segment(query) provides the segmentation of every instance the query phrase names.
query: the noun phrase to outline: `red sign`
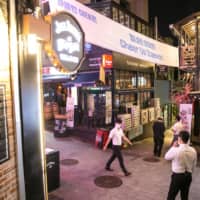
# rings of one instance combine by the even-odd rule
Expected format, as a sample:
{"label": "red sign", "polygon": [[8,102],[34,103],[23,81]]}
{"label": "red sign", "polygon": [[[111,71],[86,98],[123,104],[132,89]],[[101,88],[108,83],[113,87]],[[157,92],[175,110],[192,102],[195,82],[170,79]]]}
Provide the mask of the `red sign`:
{"label": "red sign", "polygon": [[112,68],[112,55],[107,54],[103,54],[102,57],[102,66],[105,68]]}

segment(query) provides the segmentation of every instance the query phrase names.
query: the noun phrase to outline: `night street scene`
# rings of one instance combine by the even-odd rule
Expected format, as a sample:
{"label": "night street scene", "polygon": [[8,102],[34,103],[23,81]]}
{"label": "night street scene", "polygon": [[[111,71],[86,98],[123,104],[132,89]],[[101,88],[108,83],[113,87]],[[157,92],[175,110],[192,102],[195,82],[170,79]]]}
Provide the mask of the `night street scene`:
{"label": "night street scene", "polygon": [[200,181],[200,1],[196,0],[185,1],[179,0],[168,1],[150,0],[26,0],[10,1],[0,0],[0,27],[1,33],[0,44],[0,200],[163,200],[200,200]]}

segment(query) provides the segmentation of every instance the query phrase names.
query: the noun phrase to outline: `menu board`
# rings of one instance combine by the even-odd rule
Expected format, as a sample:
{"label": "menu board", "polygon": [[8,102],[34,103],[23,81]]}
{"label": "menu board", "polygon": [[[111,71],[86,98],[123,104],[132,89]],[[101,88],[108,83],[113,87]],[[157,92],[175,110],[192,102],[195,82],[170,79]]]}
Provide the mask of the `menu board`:
{"label": "menu board", "polygon": [[140,124],[140,107],[137,105],[135,105],[131,107],[131,112],[132,122],[132,126],[135,127],[139,126]]}
{"label": "menu board", "polygon": [[149,122],[151,122],[155,120],[155,111],[154,107],[150,108],[148,110],[149,114],[148,112],[149,118]]}
{"label": "menu board", "polygon": [[147,124],[149,122],[148,117],[148,109],[142,109],[141,112],[141,124]]}
{"label": "menu board", "polygon": [[9,155],[8,154],[8,135],[7,124],[6,107],[6,102],[5,91],[5,87],[4,85],[0,85],[0,163],[8,159]]}
{"label": "menu board", "polygon": [[118,114],[118,116],[116,116],[122,119],[122,126],[123,130],[127,131],[131,129],[131,114]]}

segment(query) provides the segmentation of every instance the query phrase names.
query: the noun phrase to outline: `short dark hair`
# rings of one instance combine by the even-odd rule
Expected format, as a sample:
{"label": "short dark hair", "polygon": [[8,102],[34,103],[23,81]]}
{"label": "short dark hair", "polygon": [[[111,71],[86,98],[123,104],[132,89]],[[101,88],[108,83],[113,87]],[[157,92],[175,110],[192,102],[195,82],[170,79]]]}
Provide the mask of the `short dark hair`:
{"label": "short dark hair", "polygon": [[178,121],[182,120],[181,119],[181,118],[178,114],[176,117],[177,122]]}
{"label": "short dark hair", "polygon": [[187,143],[190,137],[190,135],[188,131],[184,130],[183,130],[179,132],[179,137],[181,138],[184,143]]}
{"label": "short dark hair", "polygon": [[116,118],[115,123],[121,124],[122,123],[122,119],[120,118]]}

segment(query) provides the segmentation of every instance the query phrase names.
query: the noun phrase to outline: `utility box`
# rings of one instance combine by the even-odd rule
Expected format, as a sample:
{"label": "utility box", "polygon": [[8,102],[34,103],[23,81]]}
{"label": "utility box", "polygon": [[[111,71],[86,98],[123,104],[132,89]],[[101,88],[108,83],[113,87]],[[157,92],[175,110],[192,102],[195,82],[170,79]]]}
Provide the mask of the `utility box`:
{"label": "utility box", "polygon": [[47,172],[47,176],[48,192],[50,192],[56,189],[60,186],[60,173],[59,156],[59,151],[58,151],[54,149],[46,148],[46,162]]}

